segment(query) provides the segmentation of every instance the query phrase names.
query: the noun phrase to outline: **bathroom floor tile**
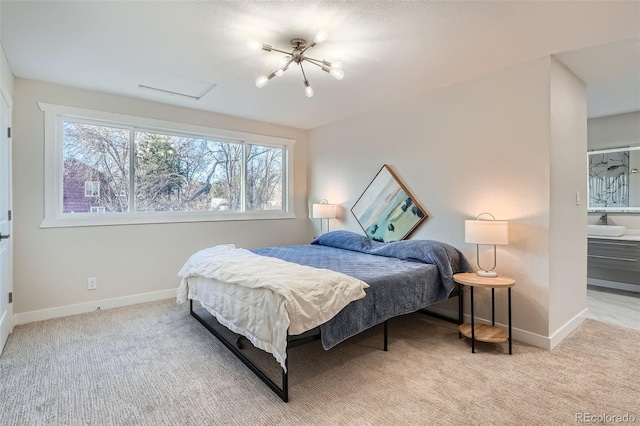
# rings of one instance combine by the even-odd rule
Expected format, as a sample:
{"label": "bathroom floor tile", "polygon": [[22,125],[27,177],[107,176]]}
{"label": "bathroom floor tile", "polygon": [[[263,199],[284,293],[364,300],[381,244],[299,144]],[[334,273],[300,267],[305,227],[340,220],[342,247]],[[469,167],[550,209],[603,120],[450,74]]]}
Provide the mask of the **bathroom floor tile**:
{"label": "bathroom floor tile", "polygon": [[600,321],[633,328],[640,329],[640,293],[612,289],[593,286],[588,286],[587,291],[588,312],[585,315],[585,317]]}

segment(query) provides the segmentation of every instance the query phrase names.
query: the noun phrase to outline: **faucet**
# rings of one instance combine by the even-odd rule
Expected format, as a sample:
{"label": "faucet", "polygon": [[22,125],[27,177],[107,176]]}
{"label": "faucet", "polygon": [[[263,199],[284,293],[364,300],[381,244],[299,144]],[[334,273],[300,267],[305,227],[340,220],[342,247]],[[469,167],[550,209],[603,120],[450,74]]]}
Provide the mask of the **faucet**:
{"label": "faucet", "polygon": [[608,223],[607,213],[604,213],[599,219],[601,224],[603,225],[607,225]]}

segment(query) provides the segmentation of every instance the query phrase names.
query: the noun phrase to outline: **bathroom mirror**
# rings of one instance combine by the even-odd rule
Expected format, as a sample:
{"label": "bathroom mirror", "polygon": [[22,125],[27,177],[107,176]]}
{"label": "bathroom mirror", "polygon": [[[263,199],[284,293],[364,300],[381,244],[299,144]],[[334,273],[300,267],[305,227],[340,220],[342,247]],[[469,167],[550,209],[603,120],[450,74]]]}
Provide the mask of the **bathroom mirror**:
{"label": "bathroom mirror", "polygon": [[588,212],[619,212],[640,213],[640,146],[591,151],[587,153],[588,167]]}

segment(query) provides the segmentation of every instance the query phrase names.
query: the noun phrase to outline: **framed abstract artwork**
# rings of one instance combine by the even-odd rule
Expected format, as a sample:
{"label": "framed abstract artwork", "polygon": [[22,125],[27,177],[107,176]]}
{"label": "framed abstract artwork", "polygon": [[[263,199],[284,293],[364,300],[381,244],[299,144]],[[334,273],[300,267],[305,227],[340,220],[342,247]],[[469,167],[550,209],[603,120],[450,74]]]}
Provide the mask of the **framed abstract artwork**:
{"label": "framed abstract artwork", "polygon": [[386,163],[379,171],[351,209],[352,213],[368,237],[374,241],[389,242],[403,240],[428,216],[423,208],[393,172]]}

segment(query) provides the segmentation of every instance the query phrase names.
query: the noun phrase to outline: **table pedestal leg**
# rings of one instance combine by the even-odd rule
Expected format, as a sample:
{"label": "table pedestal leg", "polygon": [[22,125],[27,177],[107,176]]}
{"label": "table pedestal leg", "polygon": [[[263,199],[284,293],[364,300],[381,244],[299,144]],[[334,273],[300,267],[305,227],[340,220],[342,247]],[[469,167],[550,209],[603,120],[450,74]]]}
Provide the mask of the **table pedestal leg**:
{"label": "table pedestal leg", "polygon": [[475,353],[475,336],[474,315],[474,288],[472,285],[470,289],[471,309],[471,331],[472,349],[472,353]]}
{"label": "table pedestal leg", "polygon": [[[458,284],[458,310],[459,308],[458,317],[458,324],[459,326],[463,324],[463,312],[464,308],[463,303],[463,291],[464,287],[462,284]],[[460,330],[459,333],[459,338],[462,338],[462,334]]]}
{"label": "table pedestal leg", "polygon": [[508,317],[509,337],[509,353],[511,356],[512,352],[512,333],[511,312],[511,289],[509,286],[508,291]]}
{"label": "table pedestal leg", "polygon": [[495,288],[492,288],[492,326],[495,326]]}

